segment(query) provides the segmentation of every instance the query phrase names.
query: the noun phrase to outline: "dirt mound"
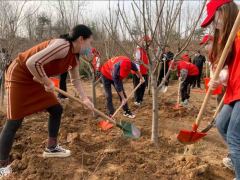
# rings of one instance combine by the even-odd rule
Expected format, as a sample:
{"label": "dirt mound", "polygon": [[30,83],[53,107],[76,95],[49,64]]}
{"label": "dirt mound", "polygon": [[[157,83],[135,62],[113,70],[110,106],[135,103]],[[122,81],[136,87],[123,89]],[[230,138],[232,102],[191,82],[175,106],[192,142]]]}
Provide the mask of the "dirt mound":
{"label": "dirt mound", "polygon": [[[199,110],[200,104],[193,101],[189,107],[179,110],[173,110],[171,107],[176,105],[176,90],[169,90],[166,94],[159,93],[159,142],[158,146],[153,145],[151,141],[151,120],[152,106],[151,97],[146,95],[144,104],[137,106],[133,103],[133,99],[129,100],[129,105],[132,112],[137,115],[137,119],[127,119],[122,117],[122,111],[118,114],[117,118],[134,123],[140,130],[142,135],[139,139],[130,139],[122,137],[121,132],[118,128],[114,127],[107,131],[102,130],[96,126],[103,118],[94,119],[91,113],[80,105],[70,100],[62,102],[64,109],[61,128],[59,134],[59,141],[62,146],[71,150],[71,156],[67,158],[51,158],[45,159],[41,156],[46,145],[48,112],[42,112],[25,118],[21,128],[16,135],[14,145],[10,157],[11,164],[13,168],[14,173],[2,179],[5,180],[42,180],[46,179],[63,180],[69,179],[78,180],[83,179],[126,180],[141,180],[145,179],[156,180],[162,179],[173,180],[181,179],[204,180],[216,179],[221,180],[234,178],[234,173],[225,169],[221,165],[221,158],[227,154],[227,149],[214,128],[209,134],[213,133],[195,145],[194,150],[186,152],[186,146],[178,142],[176,137],[180,129],[190,129]],[[107,114],[104,95],[99,95],[97,100],[99,110]],[[120,105],[117,94],[114,92],[113,101],[116,109],[119,104]],[[207,118],[203,120],[203,125],[207,125],[208,119],[212,114],[209,109],[209,114],[205,114]],[[0,117],[4,119],[4,113],[0,113]],[[132,85],[127,83],[130,92]],[[1,130],[4,122],[1,122],[0,130]],[[199,102],[203,97],[198,97]],[[214,140],[219,138],[219,142]],[[210,108],[214,108],[213,104]]]}

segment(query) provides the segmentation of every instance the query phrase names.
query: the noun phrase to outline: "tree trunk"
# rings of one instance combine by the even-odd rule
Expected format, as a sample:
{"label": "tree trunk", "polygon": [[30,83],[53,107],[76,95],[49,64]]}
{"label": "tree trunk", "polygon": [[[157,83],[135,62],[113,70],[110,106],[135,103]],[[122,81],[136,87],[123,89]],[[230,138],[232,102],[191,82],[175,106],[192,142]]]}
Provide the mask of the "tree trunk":
{"label": "tree trunk", "polygon": [[3,70],[2,78],[1,91],[1,108],[3,108],[4,104],[4,100],[5,86],[5,73]]}
{"label": "tree trunk", "polygon": [[151,76],[149,76],[148,83],[148,89],[147,94],[150,95],[151,93],[151,89],[150,91],[151,85]]}
{"label": "tree trunk", "polygon": [[157,145],[158,143],[158,93],[156,81],[156,75],[154,74],[151,75],[152,85],[152,95],[153,105],[152,110],[153,108],[152,115],[152,135],[151,139],[154,144]]}
{"label": "tree trunk", "polygon": [[[94,105],[95,108],[97,109],[96,92],[95,79],[93,78],[91,82],[92,82],[92,101]],[[95,112],[93,112],[93,116],[95,119],[98,118],[98,114]]]}

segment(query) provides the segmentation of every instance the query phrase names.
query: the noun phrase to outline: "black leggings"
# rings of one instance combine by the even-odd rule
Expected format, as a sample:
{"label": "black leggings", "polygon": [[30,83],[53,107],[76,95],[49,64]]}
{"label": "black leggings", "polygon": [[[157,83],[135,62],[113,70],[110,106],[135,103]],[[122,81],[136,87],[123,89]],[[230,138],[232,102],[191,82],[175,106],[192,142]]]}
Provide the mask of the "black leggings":
{"label": "black leggings", "polygon": [[[0,160],[7,160],[13,145],[14,137],[17,131],[21,125],[23,121],[24,118],[17,120],[7,121],[1,134],[0,139]],[[56,138],[58,135],[59,130],[61,122],[61,117],[63,109],[60,103],[56,105],[51,107],[46,110],[50,113],[49,117],[48,126],[48,136]]]}

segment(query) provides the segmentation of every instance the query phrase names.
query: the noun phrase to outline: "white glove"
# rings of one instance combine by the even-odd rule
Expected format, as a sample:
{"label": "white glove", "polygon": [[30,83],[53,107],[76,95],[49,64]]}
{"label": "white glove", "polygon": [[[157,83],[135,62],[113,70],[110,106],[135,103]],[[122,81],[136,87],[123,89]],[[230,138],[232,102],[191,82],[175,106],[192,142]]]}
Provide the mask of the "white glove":
{"label": "white glove", "polygon": [[44,85],[45,89],[45,91],[50,92],[54,92],[55,90],[55,83],[51,81],[51,84],[47,86],[48,85]]}
{"label": "white glove", "polygon": [[162,60],[165,61],[166,61],[166,60],[165,56]]}
{"label": "white glove", "polygon": [[219,77],[217,81],[214,81],[212,78],[208,84],[209,87],[212,91],[218,88],[221,83],[221,81]]}
{"label": "white glove", "polygon": [[207,61],[205,61],[205,64],[209,64],[209,62]]}
{"label": "white glove", "polygon": [[144,77],[143,76],[140,80],[140,82],[142,85],[145,81]]}
{"label": "white glove", "polygon": [[221,82],[221,84],[225,85],[223,86],[227,86],[227,85],[229,78],[228,70],[227,69],[223,69],[223,71],[222,69],[219,75],[219,78]]}
{"label": "white glove", "polygon": [[93,110],[94,108],[94,106],[92,102],[87,98],[84,100],[84,103],[88,105],[88,108],[89,110]]}

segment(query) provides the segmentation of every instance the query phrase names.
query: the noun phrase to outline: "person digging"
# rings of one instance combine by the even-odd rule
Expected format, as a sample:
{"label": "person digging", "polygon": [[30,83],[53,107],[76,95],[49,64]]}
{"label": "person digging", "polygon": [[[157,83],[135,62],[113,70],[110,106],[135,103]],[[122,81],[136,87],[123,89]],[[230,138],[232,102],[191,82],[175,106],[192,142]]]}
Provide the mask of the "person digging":
{"label": "person digging", "polygon": [[[77,25],[67,34],[61,35],[60,38],[52,39],[39,44],[24,52],[20,53],[10,66],[6,76],[7,110],[6,114],[7,120],[0,136],[0,179],[13,171],[12,170],[8,160],[13,144],[15,134],[23,122],[24,117],[46,109],[49,113],[48,128],[48,141],[47,146],[43,154],[43,157],[66,157],[70,156],[70,151],[63,148],[58,144],[57,139],[61,122],[61,117],[63,109],[57,98],[53,92],[55,91],[55,84],[48,77],[56,75],[69,71],[71,81],[73,86],[91,111],[94,106],[87,96],[83,88],[80,78],[79,71],[80,55],[88,55],[91,51],[91,46],[93,42],[93,37],[92,32],[86,25]],[[33,81],[34,76],[40,83]]]}
{"label": "person digging", "polygon": [[[199,70],[198,69],[194,64],[187,62],[183,60],[177,62],[175,62],[172,67],[172,70],[177,72],[178,77],[181,77],[181,84],[180,89],[181,93],[182,101],[180,104],[180,106],[185,106],[189,104],[191,102],[189,101],[190,95],[190,87],[197,78],[199,74]],[[172,61],[169,62],[169,68],[172,62]]]}
{"label": "person digging", "polygon": [[139,78],[140,78],[140,82],[141,84],[145,82],[144,78],[138,69],[135,63],[130,60],[127,56],[117,56],[119,57],[114,57],[105,62],[103,66],[101,71],[102,73],[102,77],[103,87],[104,87],[107,106],[107,108],[109,112],[109,118],[110,116],[111,118],[115,111],[113,106],[112,97],[112,90],[111,85],[113,85],[117,92],[120,100],[123,105],[123,108],[124,112],[123,116],[131,118],[135,118],[135,115],[132,114],[128,106],[126,99],[127,98],[124,90],[122,80],[128,76],[131,70],[135,71]]}

